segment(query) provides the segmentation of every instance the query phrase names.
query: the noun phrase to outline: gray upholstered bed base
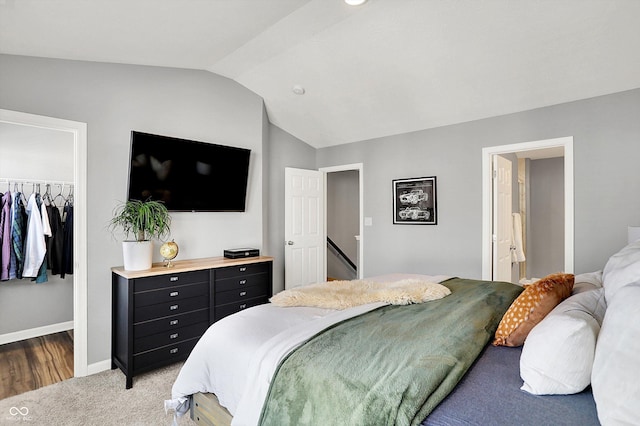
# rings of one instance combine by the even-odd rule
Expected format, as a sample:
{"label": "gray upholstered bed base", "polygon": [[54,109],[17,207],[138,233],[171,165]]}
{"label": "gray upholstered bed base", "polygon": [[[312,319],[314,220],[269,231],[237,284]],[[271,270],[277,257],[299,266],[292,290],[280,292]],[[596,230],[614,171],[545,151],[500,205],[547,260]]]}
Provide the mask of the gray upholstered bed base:
{"label": "gray upholstered bed base", "polygon": [[[426,426],[560,426],[586,426],[599,425],[594,401],[590,388],[576,395],[534,396],[519,389],[522,384],[519,374],[519,360],[522,348],[498,347],[488,345],[466,375],[447,398],[443,400],[421,425]],[[191,416],[195,423],[203,425],[214,425],[218,426],[230,424],[231,416],[217,404],[217,399],[211,394],[199,394],[194,397]]]}
{"label": "gray upholstered bed base", "polygon": [[489,426],[516,425],[525,426],[562,425],[573,426],[577,425],[584,426],[599,425],[595,404],[590,388],[578,394],[570,395],[534,396],[519,389],[522,384],[519,374],[519,360],[522,348],[498,347],[489,345],[450,395],[435,409],[421,425],[426,426],[467,426],[476,425]]}

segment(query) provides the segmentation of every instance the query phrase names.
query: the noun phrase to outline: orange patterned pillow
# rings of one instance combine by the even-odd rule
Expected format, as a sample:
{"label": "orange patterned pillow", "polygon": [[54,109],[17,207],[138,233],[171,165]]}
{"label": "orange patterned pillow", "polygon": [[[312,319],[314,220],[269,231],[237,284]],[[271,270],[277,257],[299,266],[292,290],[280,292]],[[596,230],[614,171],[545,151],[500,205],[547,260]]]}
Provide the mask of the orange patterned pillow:
{"label": "orange patterned pillow", "polygon": [[570,296],[574,283],[574,274],[557,273],[548,276],[530,285],[526,286],[524,290],[512,304],[504,315],[495,334],[493,345],[498,346],[521,346],[531,330],[537,324],[556,306],[563,300]]}

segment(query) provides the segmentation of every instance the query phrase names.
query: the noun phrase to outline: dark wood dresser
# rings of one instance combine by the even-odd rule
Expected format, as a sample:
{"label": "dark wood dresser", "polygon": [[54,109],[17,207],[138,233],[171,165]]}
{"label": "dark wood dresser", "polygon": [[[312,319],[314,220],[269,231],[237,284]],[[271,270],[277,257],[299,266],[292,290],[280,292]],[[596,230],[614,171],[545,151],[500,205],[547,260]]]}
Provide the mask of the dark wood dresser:
{"label": "dark wood dresser", "polygon": [[219,257],[178,261],[172,263],[174,267],[168,268],[161,263],[156,264],[150,269],[142,271],[127,271],[120,267],[112,268],[112,369],[120,368],[126,376],[126,389],[131,388],[135,375],[186,359],[198,340],[210,325],[221,318],[252,306],[267,303],[272,293],[272,276],[273,258],[260,256],[240,259],[230,259]]}

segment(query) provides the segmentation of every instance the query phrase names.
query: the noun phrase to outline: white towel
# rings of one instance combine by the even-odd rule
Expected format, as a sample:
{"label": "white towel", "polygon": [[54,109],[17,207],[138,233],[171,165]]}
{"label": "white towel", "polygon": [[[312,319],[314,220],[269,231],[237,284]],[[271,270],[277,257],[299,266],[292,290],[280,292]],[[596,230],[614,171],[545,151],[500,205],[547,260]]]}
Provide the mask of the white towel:
{"label": "white towel", "polygon": [[520,213],[512,213],[512,220],[513,224],[512,229],[512,239],[511,254],[512,262],[523,262],[526,260],[524,252],[522,234],[522,221]]}

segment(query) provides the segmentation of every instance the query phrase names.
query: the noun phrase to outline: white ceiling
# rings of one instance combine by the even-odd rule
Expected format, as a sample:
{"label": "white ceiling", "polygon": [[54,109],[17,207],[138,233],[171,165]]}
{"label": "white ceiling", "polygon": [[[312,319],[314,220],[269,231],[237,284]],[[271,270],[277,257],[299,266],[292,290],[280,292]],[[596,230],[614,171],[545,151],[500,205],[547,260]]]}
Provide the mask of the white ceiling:
{"label": "white ceiling", "polygon": [[[0,53],[208,70],[236,81],[263,97],[270,122],[317,148],[463,122],[622,91],[640,87],[640,0],[370,0],[363,6],[351,7],[340,0],[0,0]],[[295,84],[304,87],[305,95],[297,95],[291,90]]]}

